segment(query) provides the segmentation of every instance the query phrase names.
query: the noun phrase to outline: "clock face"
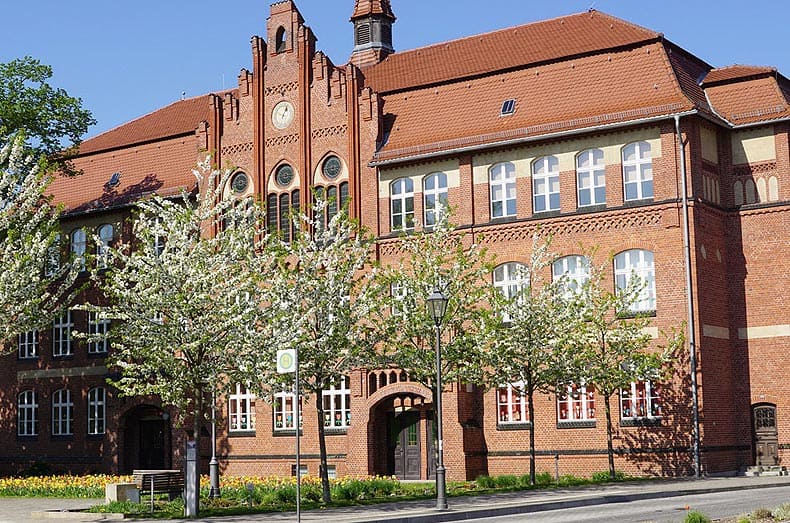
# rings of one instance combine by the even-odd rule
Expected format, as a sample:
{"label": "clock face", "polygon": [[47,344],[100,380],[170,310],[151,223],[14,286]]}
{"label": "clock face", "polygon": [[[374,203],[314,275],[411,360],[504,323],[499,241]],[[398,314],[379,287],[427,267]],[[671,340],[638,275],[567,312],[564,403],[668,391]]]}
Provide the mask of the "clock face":
{"label": "clock face", "polygon": [[274,108],[272,112],[272,124],[278,129],[286,129],[292,122],[295,115],[295,111],[293,105],[287,101],[280,101]]}

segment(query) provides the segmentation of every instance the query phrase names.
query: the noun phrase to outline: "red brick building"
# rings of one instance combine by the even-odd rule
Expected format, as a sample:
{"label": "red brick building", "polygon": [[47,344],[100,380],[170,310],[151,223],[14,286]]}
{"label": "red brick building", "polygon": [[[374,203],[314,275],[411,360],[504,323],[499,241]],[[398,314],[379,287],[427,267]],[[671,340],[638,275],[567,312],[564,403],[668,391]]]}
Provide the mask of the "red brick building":
{"label": "red brick building", "polygon": [[[648,285],[636,307],[654,315],[654,332],[691,320],[688,338],[696,347],[702,473],[729,473],[754,464],[785,463],[790,455],[790,378],[785,355],[790,343],[790,318],[783,290],[790,286],[790,81],[772,68],[736,65],[717,69],[655,32],[594,10],[397,53],[391,45],[395,16],[388,0],[357,0],[352,17],[355,46],[348,64],[337,66],[316,47],[316,38],[291,0],[272,4],[264,38],[252,38],[252,67],[240,71],[237,88],[177,102],[84,142],[77,163],[85,175],[56,181],[53,192],[66,208],[62,235],[73,252],[91,248],[85,230],[114,241],[129,233],[126,219],[135,200],[149,192],[170,193],[195,184],[190,171],[199,156],[211,150],[222,167],[234,167],[246,190],[266,201],[269,228],[288,228],[283,218],[292,207],[308,208],[311,187],[350,201],[351,213],[380,238],[375,253],[384,262],[396,259],[397,227],[430,222],[442,197],[458,209],[455,219],[469,234],[481,233],[500,264],[491,284],[506,285],[514,263],[527,262],[535,228],[551,233],[558,258],[551,271],[583,280],[587,267],[581,253],[593,246],[613,258],[609,274],[613,288],[635,271]],[[104,329],[76,310],[45,332],[25,334],[0,368],[1,469],[13,472],[41,460],[56,469],[117,471],[176,466],[184,437],[166,409],[150,398],[120,399],[105,382],[107,347],[84,346],[70,340],[68,328]],[[329,462],[337,474],[395,474],[406,479],[432,476],[432,392],[394,370],[359,370],[326,396]],[[443,393],[446,463],[450,479],[527,471],[527,418],[523,398],[509,386],[487,392],[471,385],[450,383]],[[617,468],[634,473],[678,475],[692,471],[692,386],[687,352],[670,383],[635,383],[615,399]],[[290,474],[294,463],[293,400],[285,394],[270,405],[239,390],[221,405],[219,459],[226,473]],[[605,468],[605,422],[596,416],[595,386],[577,385],[563,394],[541,396],[536,405],[538,469],[553,471],[557,455],[561,473],[588,473]],[[319,472],[314,416],[304,416],[304,463],[311,474]],[[686,282],[685,231],[689,236],[690,288]]]}

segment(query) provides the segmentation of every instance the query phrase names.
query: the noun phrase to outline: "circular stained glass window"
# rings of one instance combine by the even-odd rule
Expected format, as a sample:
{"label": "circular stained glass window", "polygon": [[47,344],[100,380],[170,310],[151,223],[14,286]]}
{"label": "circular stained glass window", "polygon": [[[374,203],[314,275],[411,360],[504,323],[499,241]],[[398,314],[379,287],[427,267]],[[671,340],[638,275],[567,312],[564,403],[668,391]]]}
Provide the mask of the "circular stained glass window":
{"label": "circular stained glass window", "polygon": [[340,173],[341,169],[341,163],[338,157],[333,155],[325,159],[322,165],[322,172],[325,177],[329,179],[333,179],[337,177]]}
{"label": "circular stained glass window", "polygon": [[244,193],[247,189],[249,185],[249,180],[246,174],[242,172],[239,172],[234,175],[231,181],[231,187],[234,193]]}
{"label": "circular stained glass window", "polygon": [[275,175],[277,183],[282,186],[288,186],[293,179],[294,174],[291,166],[287,164],[282,164],[277,170]]}

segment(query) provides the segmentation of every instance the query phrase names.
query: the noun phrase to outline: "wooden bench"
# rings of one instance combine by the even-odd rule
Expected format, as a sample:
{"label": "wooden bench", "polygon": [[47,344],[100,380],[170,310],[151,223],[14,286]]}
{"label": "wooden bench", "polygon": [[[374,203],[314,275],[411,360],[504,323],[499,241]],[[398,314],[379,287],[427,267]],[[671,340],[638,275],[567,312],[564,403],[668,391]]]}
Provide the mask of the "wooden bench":
{"label": "wooden bench", "polygon": [[133,470],[133,480],[139,489],[141,495],[150,493],[151,505],[153,511],[153,506],[154,494],[169,494],[170,501],[182,495],[184,490],[184,475],[183,471],[177,470]]}

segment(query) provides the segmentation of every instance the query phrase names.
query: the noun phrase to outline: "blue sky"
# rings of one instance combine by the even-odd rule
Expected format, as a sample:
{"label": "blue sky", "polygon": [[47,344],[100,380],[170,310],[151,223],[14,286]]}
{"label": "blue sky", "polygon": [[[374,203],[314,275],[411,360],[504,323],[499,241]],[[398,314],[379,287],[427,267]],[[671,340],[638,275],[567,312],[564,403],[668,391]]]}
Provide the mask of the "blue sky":
{"label": "blue sky", "polygon": [[[80,97],[99,123],[88,131],[89,137],[180,99],[182,91],[189,97],[235,86],[240,68],[251,68],[250,36],[264,35],[270,0],[16,0],[3,4],[3,28],[0,32],[0,62],[30,55],[55,68],[53,83]],[[790,77],[790,54],[787,42],[790,1],[781,0],[391,0],[398,20],[393,28],[395,49],[402,50],[594,8],[663,33],[665,37],[717,67],[737,63],[774,66]],[[349,20],[355,0],[296,0],[298,8],[319,39],[318,46],[338,65],[346,62],[352,48],[352,32]]]}

